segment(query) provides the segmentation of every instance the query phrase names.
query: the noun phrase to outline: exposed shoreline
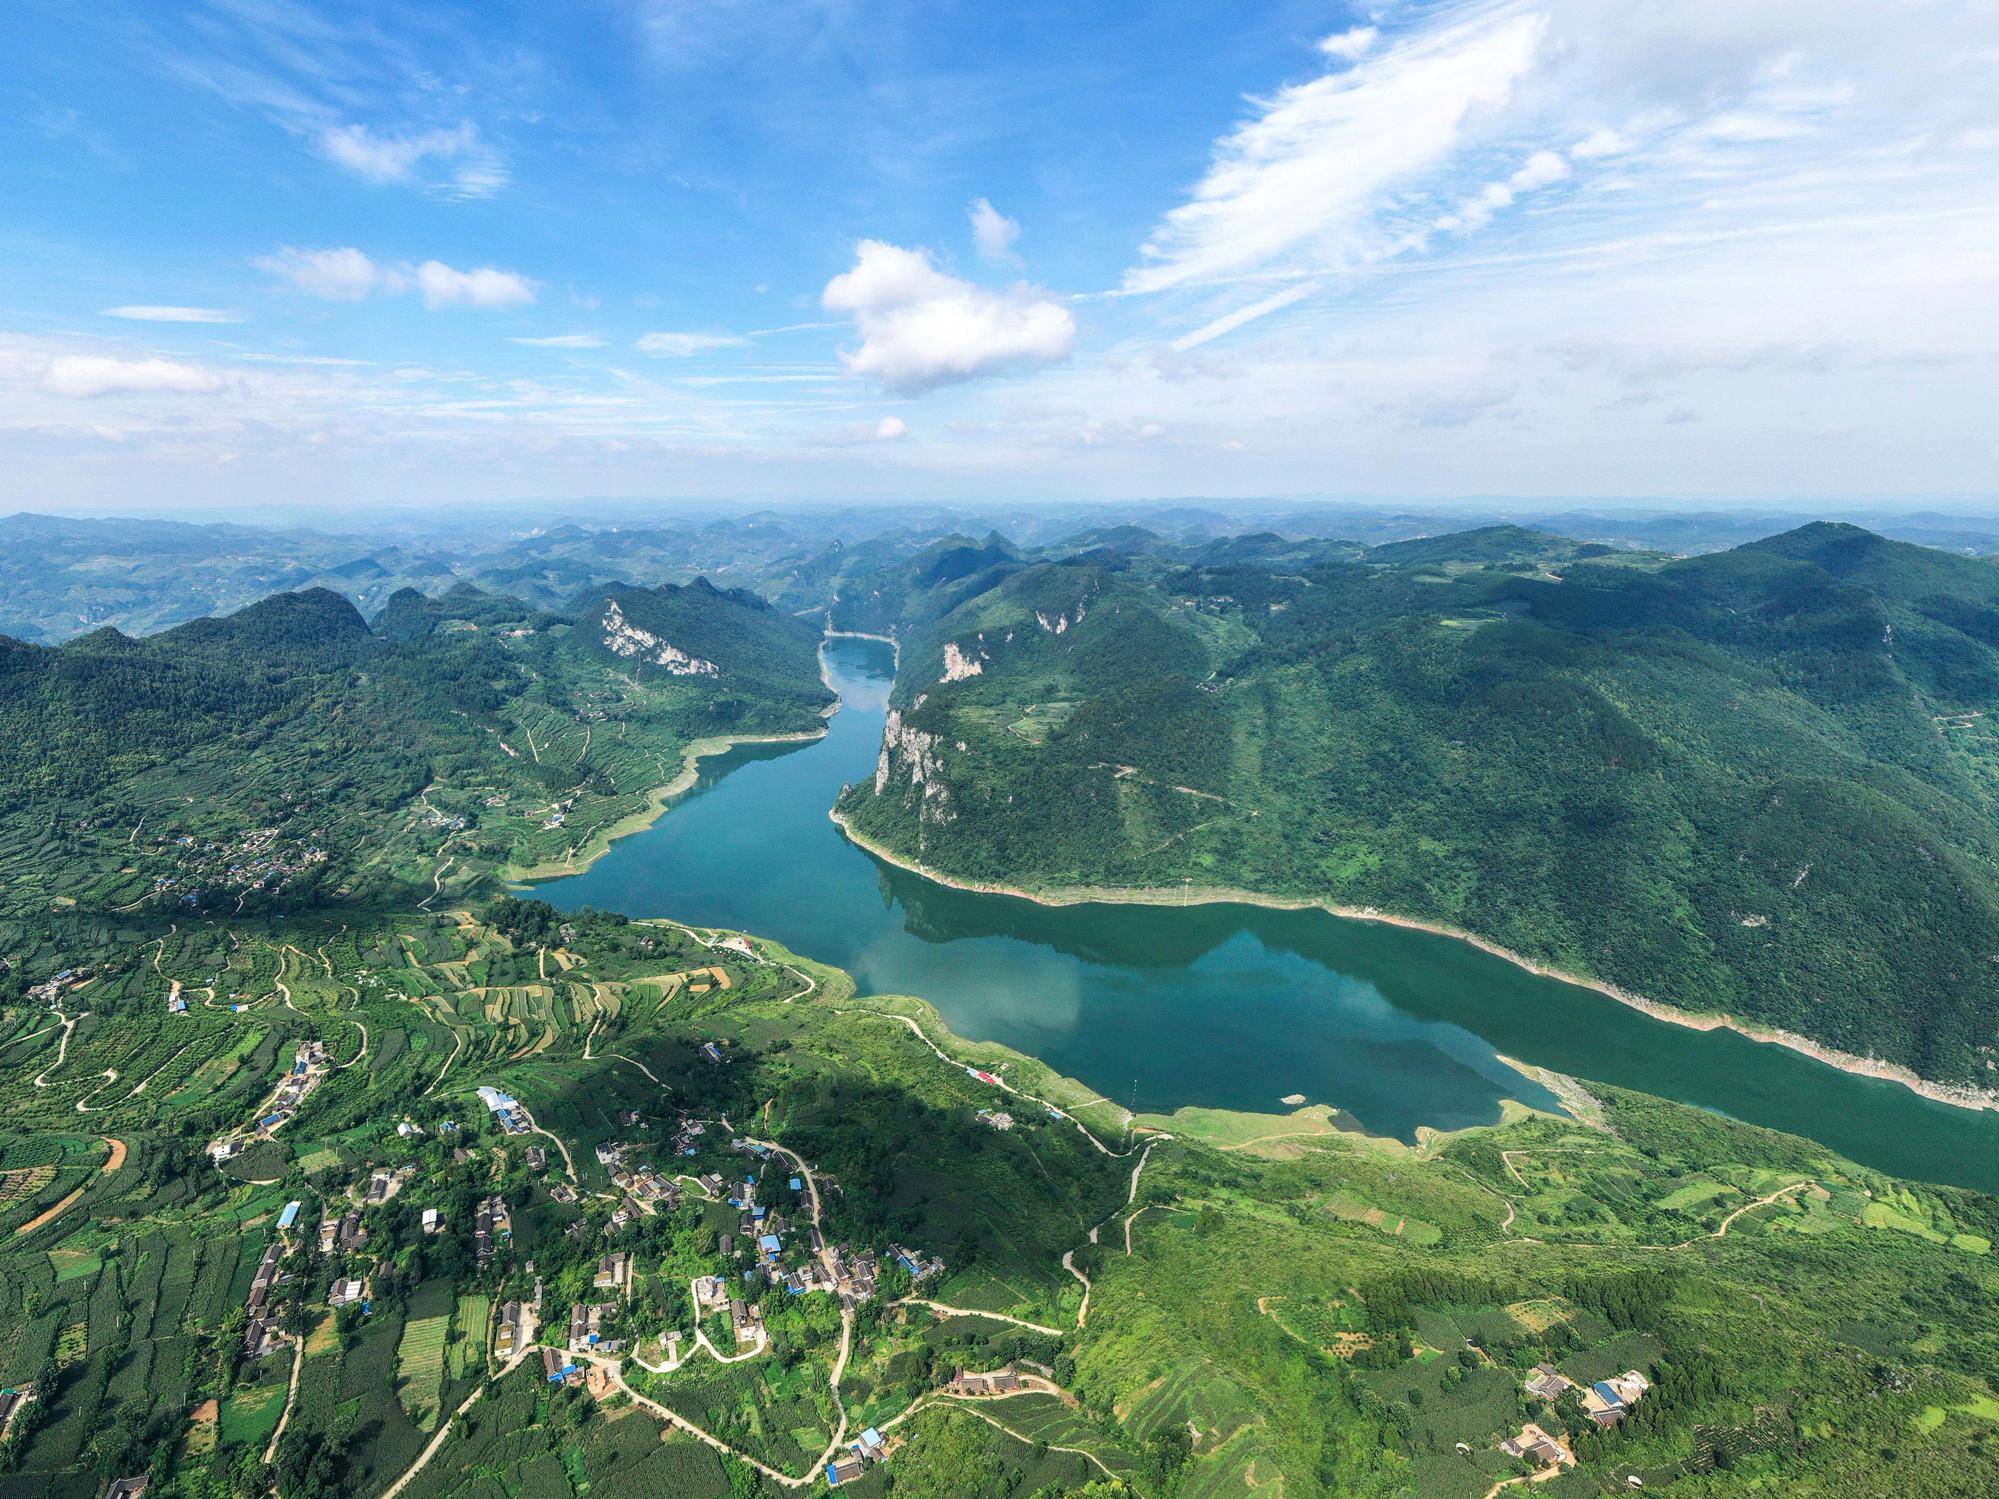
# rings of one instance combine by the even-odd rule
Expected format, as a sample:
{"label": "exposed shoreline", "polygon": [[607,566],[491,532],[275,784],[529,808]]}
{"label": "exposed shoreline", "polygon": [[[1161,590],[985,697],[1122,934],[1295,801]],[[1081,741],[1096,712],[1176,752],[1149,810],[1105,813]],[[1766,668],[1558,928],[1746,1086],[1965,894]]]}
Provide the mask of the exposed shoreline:
{"label": "exposed shoreline", "polygon": [[[510,865],[500,872],[502,882],[513,887],[582,873],[606,854],[616,841],[651,827],[667,809],[668,802],[696,784],[700,761],[743,744],[809,742],[825,737],[828,730],[823,728],[793,733],[710,737],[692,741],[683,752],[681,769],[671,780],[648,791],[646,805],[593,834],[580,849],[573,851],[568,861],[525,867]],[[829,718],[839,705],[837,701],[821,715]]]}
{"label": "exposed shoreline", "polygon": [[[513,887],[582,873],[606,854],[616,841],[651,827],[667,809],[666,804],[696,783],[700,760],[744,744],[810,742],[824,737],[829,729],[823,728],[793,733],[710,737],[693,741],[683,752],[681,769],[670,781],[647,792],[647,805],[595,834],[565,862],[522,867],[508,864],[499,874],[502,882]],[[822,720],[831,720],[844,706],[825,661],[822,641],[816,652],[821,681],[832,695],[832,701],[818,713]],[[835,638],[866,638],[896,645],[892,638],[851,632],[826,632]]]}
{"label": "exposed shoreline", "polygon": [[1902,1065],[1846,1053],[1803,1036],[1724,1014],[1695,1012],[1625,991],[1614,984],[1546,966],[1465,929],[1369,907],[1355,907],[1302,898],[1285,898],[1227,887],[1145,888],[1076,887],[1047,891],[965,880],[941,873],[859,834],[835,807],[827,815],[850,841],[877,858],[942,885],[974,893],[1007,896],[1050,907],[1086,904],[1180,905],[1239,904],[1279,910],[1319,910],[1336,917],[1412,929],[1466,943],[1533,974],[1591,990],[1661,1021],[1702,1032],[1725,1028],[1759,1043],[1779,1045],[1846,1073],[1896,1083],[1932,1101],[1970,1110],[1999,1110],[1999,1091],[1950,1086],[1926,1079]]}

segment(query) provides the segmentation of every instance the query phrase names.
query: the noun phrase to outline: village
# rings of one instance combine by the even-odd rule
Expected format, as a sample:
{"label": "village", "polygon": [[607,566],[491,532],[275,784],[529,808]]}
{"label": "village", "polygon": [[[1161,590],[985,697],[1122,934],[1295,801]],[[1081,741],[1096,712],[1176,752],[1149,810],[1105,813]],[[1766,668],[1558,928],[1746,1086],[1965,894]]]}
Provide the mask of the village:
{"label": "village", "polygon": [[[686,1425],[627,1381],[639,1371],[663,1377],[700,1358],[730,1364],[780,1353],[760,1298],[825,1296],[839,1312],[844,1360],[859,1308],[883,1294],[884,1266],[893,1267],[897,1285],[913,1288],[945,1273],[945,1261],[922,1248],[895,1241],[878,1247],[843,1244],[826,1237],[823,1194],[841,1189],[796,1152],[731,1130],[727,1120],[683,1117],[661,1126],[664,1140],[643,1139],[655,1123],[628,1109],[616,1115],[623,1137],[598,1143],[591,1152],[609,1187],[589,1190],[542,1145],[514,1146],[519,1137],[541,1133],[518,1098],[494,1085],[480,1085],[475,1093],[497,1131],[476,1144],[455,1121],[397,1122],[398,1143],[500,1187],[475,1196],[466,1225],[437,1200],[437,1172],[409,1159],[369,1166],[320,1201],[317,1227],[301,1238],[307,1202],[290,1200],[279,1214],[245,1296],[241,1356],[256,1362],[303,1344],[286,1305],[324,1308],[324,1315],[372,1317],[383,1285],[396,1285],[409,1252],[470,1229],[470,1273],[497,1291],[487,1332],[490,1369],[502,1373],[536,1356],[544,1381],[602,1399],[627,1395]],[[208,1152],[218,1166],[284,1126],[325,1075],[324,1047],[308,1041],[254,1123],[215,1141]],[[706,1245],[707,1266],[664,1297],[636,1295],[666,1272],[618,1243],[639,1221],[671,1218],[674,1244]],[[888,1461],[898,1442],[869,1427],[827,1456],[823,1471],[830,1486],[853,1482],[868,1464]],[[514,1246],[514,1219],[538,1196],[571,1216],[557,1241]],[[962,1399],[1017,1393],[1022,1377],[1009,1365],[989,1371],[954,1370],[949,1390]],[[288,1267],[306,1246],[321,1270],[310,1284]],[[390,1211],[413,1198],[415,1210]]]}
{"label": "village", "polygon": [[204,893],[218,891],[238,896],[238,907],[252,891],[278,892],[306,871],[327,863],[327,851],[320,846],[287,841],[279,828],[248,829],[230,840],[203,840],[190,833],[155,835],[154,847],[174,860],[171,872],[154,875],[150,893],[171,898],[180,906],[198,908]]}

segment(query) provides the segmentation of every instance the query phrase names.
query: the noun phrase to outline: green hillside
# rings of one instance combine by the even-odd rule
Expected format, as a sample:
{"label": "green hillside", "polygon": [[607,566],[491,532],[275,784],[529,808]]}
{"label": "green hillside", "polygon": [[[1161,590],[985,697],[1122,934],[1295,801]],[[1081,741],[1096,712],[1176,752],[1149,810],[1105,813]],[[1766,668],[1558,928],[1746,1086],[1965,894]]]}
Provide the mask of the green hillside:
{"label": "green hillside", "polygon": [[1999,1073],[1999,805],[1994,798],[1999,749],[1985,714],[1999,699],[1999,566],[1817,524],[1736,550],[1682,561],[1589,547],[1512,527],[1378,547],[1356,558],[999,557],[931,583],[911,565],[882,583],[881,598],[906,597],[898,627],[904,644],[884,773],[845,796],[840,809],[861,834],[951,877],[1037,888],[1233,888],[1409,914],[1470,930],[1527,956],[1695,1010],[1728,1012],[1958,1084],[1990,1087]]}
{"label": "green hillside", "polygon": [[[857,995],[849,977],[766,943],[504,899],[480,911],[76,925],[54,946],[30,924],[0,922],[16,971],[0,982],[0,1387],[34,1391],[0,1446],[0,1494],[90,1499],[113,1477],[147,1471],[165,1496],[379,1496],[402,1476],[421,1499],[634,1493],[748,1499],[819,1487],[831,1436],[877,1429],[895,1440],[858,1491],[1024,1499],[1166,1499],[1263,1494],[1473,1499],[1541,1468],[1501,1449],[1531,1420],[1576,1459],[1534,1489],[1576,1497],[1643,1485],[1678,1495],[1970,1495],[1999,1460],[1999,1279],[1993,1198],[1895,1181],[1799,1140],[1617,1090],[1561,1085],[1575,1117],[1528,1115],[1412,1148],[1343,1131],[1324,1107],[1278,1116],[1190,1111],[1136,1119],[1024,1055],[955,1038],[921,1000]],[[785,1272],[811,1270],[808,1223],[841,1255],[877,1258],[880,1280],[845,1316],[835,1294],[756,1272],[742,1213],[703,1179],[756,1185]],[[1542,1363],[1579,1386],[1636,1372],[1650,1385],[1621,1424],[1601,1430],[1572,1393],[1530,1391]],[[518,1360],[496,1330],[504,1307],[540,1295],[534,1340],[579,1372],[551,1386],[538,1350]],[[696,1286],[719,1272],[762,1321],[747,1347]],[[310,1092],[276,1130],[254,1124],[314,1042]],[[570,1345],[571,1307],[596,1304],[608,1344]],[[1023,1388],[978,1394],[954,1374],[1013,1370]],[[15,985],[61,961],[78,968],[30,1003]],[[533,1128],[513,1134],[477,1092],[500,1088]],[[633,1255],[630,1288],[604,1288],[604,1255]],[[328,1305],[347,1279],[365,1286],[367,1304]],[[255,1273],[274,1246],[278,1275],[258,1294]],[[918,1281],[893,1256],[897,1245],[925,1263]]]}
{"label": "green hillside", "polygon": [[[426,897],[483,887],[500,868],[570,863],[672,780],[693,743],[722,736],[813,733],[830,698],[818,676],[815,629],[750,596],[696,585],[617,591],[558,614],[462,586],[437,599],[406,590],[390,598],[372,630],[348,600],[325,589],[277,595],[224,618],[199,620],[138,640],[105,628],[53,649],[0,640],[0,910],[232,913]],[[651,658],[685,647],[704,667],[684,674],[611,649],[611,599],[650,626]]]}
{"label": "green hillside", "polygon": [[[555,611],[469,587],[392,594],[371,624],[339,593],[311,588],[138,640],[104,629],[54,648],[0,641],[0,1392],[0,1499],[98,1499],[112,1480],[149,1472],[153,1499],[502,1499],[624,1494],[770,1499],[840,1480],[861,1495],[1183,1499],[1262,1494],[1481,1499],[1513,1482],[1565,1499],[1643,1488],[1683,1495],[1974,1494],[1999,1464],[1999,1203],[1978,1193],[1895,1180],[1811,1143],[1618,1089],[1544,1075],[1567,1109],[1400,1145],[1329,1109],[1136,1116],[1026,1055],[953,1036],[922,998],[881,995],[772,942],[501,895],[509,869],[572,866],[644,815],[697,742],[816,731],[827,702],[812,624],[749,593],[696,582],[651,589],[592,583]],[[1972,953],[1996,952],[1987,748],[1989,566],[1814,527],[1759,547],[1679,562],[1507,531],[1424,539],[1416,555],[1259,537],[1186,549],[1122,532],[1052,556],[987,536],[844,558],[835,627],[894,629],[902,658],[882,775],[842,801],[862,827],[954,870],[1057,884],[1251,883],[1426,911],[1657,993],[1763,1012],[1974,1077],[1993,1011]]]}

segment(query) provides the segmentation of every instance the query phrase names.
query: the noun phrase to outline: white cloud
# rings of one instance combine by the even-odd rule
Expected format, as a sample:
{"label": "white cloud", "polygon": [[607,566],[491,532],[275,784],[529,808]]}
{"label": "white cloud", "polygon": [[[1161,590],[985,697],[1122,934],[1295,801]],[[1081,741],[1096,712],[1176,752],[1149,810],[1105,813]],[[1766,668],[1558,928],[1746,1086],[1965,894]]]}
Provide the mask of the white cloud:
{"label": "white cloud", "polygon": [[1013,247],[1021,232],[1020,223],[995,209],[988,199],[981,197],[973,202],[967,211],[977,249],[986,260],[998,263],[1015,263],[1017,259]]}
{"label": "white cloud", "polygon": [[514,337],[510,341],[518,345],[530,347],[561,349],[592,349],[604,347],[607,341],[600,335],[589,333],[568,334],[534,337]]}
{"label": "white cloud", "polygon": [[287,280],[308,294],[328,300],[359,301],[383,285],[387,273],[362,251],[352,247],[308,250],[285,246],[274,255],[255,258],[254,266]]}
{"label": "white cloud", "polygon": [[52,361],[40,382],[43,390],[53,395],[82,398],[119,394],[212,394],[223,389],[227,383],[219,373],[201,366],[158,358],[122,359],[107,356],[65,355]]}
{"label": "white cloud", "polygon": [[1375,221],[1381,200],[1447,163],[1465,139],[1467,119],[1502,102],[1530,69],[1546,21],[1520,3],[1476,7],[1464,18],[1402,37],[1353,67],[1281,90],[1216,147],[1214,162],[1188,202],[1170,211],[1143,249],[1146,264],[1127,272],[1127,290],[1153,291],[1197,281],[1239,277],[1305,261],[1316,271],[1351,269],[1390,254],[1395,239]]}
{"label": "white cloud", "polygon": [[1597,127],[1570,148],[1571,156],[1580,161],[1621,155],[1632,149],[1632,142],[1618,131],[1607,127]]}
{"label": "white cloud", "polygon": [[[508,173],[498,154],[481,141],[475,126],[467,121],[455,127],[414,134],[377,135],[362,123],[330,128],[321,133],[321,148],[330,160],[369,182],[380,184],[419,183],[458,197],[488,197],[505,185]],[[426,163],[434,161],[446,169],[440,173],[425,172]]]}
{"label": "white cloud", "polygon": [[1321,52],[1332,58],[1348,61],[1355,61],[1372,50],[1380,35],[1378,27],[1372,26],[1358,26],[1347,31],[1325,37],[1318,45]]}
{"label": "white cloud", "polygon": [[822,304],[830,310],[847,313],[902,306],[952,295],[967,284],[936,269],[926,251],[905,249],[878,240],[863,240],[858,246],[855,266],[830,280],[822,295]]}
{"label": "white cloud", "polygon": [[1471,233],[1483,228],[1501,210],[1512,205],[1521,194],[1531,192],[1567,178],[1571,172],[1568,162],[1557,152],[1544,150],[1535,153],[1526,163],[1503,182],[1488,183],[1455,211],[1437,220],[1436,227],[1443,231]]}
{"label": "white cloud", "polygon": [[906,422],[900,417],[890,415],[882,418],[875,428],[875,435],[878,440],[889,441],[899,439],[907,435],[908,429]]}
{"label": "white cloud", "polygon": [[840,352],[843,365],[850,374],[877,378],[890,392],[913,393],[1008,370],[1038,367],[1066,358],[1075,344],[1075,321],[1067,308],[1023,284],[999,293],[938,271],[927,253],[873,240],[860,242],[854,267],[829,281],[821,300],[829,310],[850,314],[863,341],[857,350]]}
{"label": "white cloud", "polygon": [[490,309],[514,307],[534,302],[536,298],[533,283],[517,273],[499,270],[489,266],[461,271],[434,259],[415,267],[414,281],[430,309],[459,305]]}
{"label": "white cloud", "polygon": [[235,310],[167,305],[129,305],[102,309],[99,315],[127,320],[168,323],[221,324],[237,323],[245,320],[245,314]]}
{"label": "white cloud", "polygon": [[658,331],[646,334],[635,340],[634,347],[637,351],[661,357],[685,358],[717,349],[745,345],[749,340],[739,335],[716,333]]}
{"label": "white cloud", "polygon": [[415,266],[384,266],[354,247],[307,250],[286,246],[275,255],[255,258],[253,264],[310,294],[327,300],[359,301],[378,291],[397,293],[416,289],[432,310],[452,305],[501,310],[536,301],[535,283],[520,274],[489,267],[461,271],[435,259]]}

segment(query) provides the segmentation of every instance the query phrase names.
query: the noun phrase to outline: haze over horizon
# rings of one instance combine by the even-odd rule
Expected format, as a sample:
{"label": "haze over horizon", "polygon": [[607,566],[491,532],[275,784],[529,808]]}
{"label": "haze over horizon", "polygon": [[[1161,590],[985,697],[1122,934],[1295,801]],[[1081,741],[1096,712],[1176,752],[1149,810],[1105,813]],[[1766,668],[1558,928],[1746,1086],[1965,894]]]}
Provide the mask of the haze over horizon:
{"label": "haze over horizon", "polygon": [[974,4],[605,0],[551,9],[251,0],[74,8],[33,0],[16,11],[12,107],[0,113],[0,509],[76,512],[466,503],[790,502],[1321,497],[1369,503],[1964,508],[1991,496],[1999,324],[1999,4],[1924,0],[1885,12],[1783,1],[1585,4],[1570,0],[1232,6],[1200,0],[1147,9],[1082,2],[1013,26]]}

